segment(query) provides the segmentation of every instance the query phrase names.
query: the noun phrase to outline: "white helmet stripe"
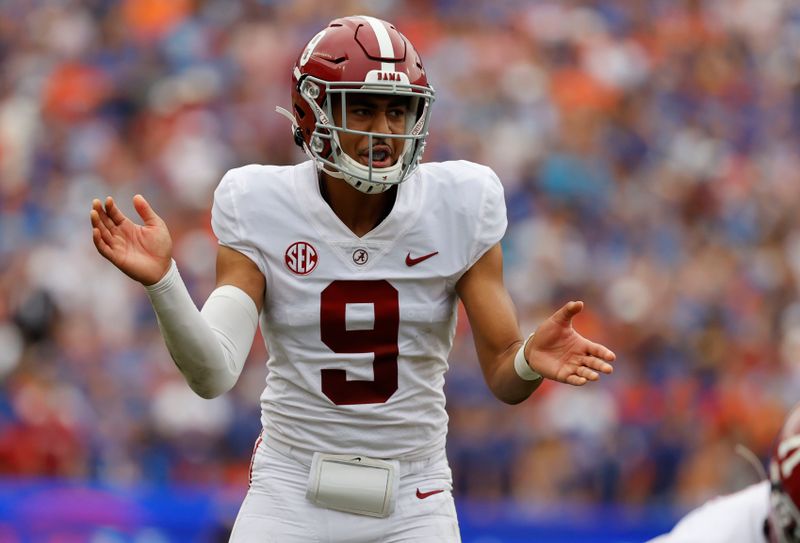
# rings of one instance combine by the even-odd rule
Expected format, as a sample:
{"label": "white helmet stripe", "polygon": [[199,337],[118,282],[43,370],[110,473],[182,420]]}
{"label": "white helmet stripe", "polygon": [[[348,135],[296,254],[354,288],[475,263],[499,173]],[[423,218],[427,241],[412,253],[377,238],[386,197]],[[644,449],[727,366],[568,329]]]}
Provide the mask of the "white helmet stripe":
{"label": "white helmet stripe", "polygon": [[[383,21],[370,16],[361,16],[371,27],[376,36],[378,43],[381,56],[385,58],[393,58],[395,57],[393,45],[387,29]],[[390,62],[381,62],[381,70],[387,72],[395,72],[394,63]]]}
{"label": "white helmet stripe", "polygon": [[800,435],[794,435],[796,436],[791,436],[781,442],[778,446],[778,456],[782,459],[793,449],[800,448]]}
{"label": "white helmet stripe", "polygon": [[781,460],[781,471],[784,478],[789,477],[797,466],[800,465],[800,449],[796,447],[800,446],[800,436],[796,435],[788,438],[781,442],[778,447],[778,455]]}

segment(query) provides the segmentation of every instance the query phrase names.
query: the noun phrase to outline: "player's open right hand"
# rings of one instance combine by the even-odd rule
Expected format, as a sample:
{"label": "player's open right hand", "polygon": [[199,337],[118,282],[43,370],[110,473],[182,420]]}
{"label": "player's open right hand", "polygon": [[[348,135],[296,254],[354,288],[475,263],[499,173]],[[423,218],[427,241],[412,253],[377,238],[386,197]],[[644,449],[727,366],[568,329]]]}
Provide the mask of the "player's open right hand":
{"label": "player's open right hand", "polygon": [[601,374],[611,374],[613,370],[612,363],[617,357],[609,348],[582,337],[573,327],[573,318],[584,309],[583,301],[570,301],[552,315],[538,327],[531,341],[526,343],[527,351],[525,355],[532,368],[546,378],[580,387],[588,382],[599,380]]}
{"label": "player's open right hand", "polygon": [[116,205],[111,197],[107,197],[104,205],[98,198],[93,200],[90,215],[93,228],[93,240],[98,252],[131,278],[145,285],[150,285],[159,281],[169,269],[171,263],[172,241],[165,222],[156,214],[142,195],[135,195],[132,203],[145,224],[139,225],[128,219]]}

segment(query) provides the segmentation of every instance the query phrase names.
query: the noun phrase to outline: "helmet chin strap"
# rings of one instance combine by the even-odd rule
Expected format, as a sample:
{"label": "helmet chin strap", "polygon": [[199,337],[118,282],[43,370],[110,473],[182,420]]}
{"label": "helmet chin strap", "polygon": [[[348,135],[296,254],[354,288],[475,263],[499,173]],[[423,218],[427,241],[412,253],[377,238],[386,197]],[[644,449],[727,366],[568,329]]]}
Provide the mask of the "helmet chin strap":
{"label": "helmet chin strap", "polygon": [[734,449],[736,454],[743,458],[755,471],[760,481],[770,479],[764,467],[756,454],[752,450],[741,444],[737,444]]}
{"label": "helmet chin strap", "polygon": [[287,118],[292,124],[292,129],[297,128],[297,123],[293,115],[286,109],[280,106],[275,106],[275,112]]}

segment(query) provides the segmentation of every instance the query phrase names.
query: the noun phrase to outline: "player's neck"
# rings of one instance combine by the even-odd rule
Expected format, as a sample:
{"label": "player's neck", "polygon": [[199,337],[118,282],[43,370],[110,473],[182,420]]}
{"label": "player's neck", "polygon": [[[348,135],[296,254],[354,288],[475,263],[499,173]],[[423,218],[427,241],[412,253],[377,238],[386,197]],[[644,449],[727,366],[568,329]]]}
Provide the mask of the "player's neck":
{"label": "player's neck", "polygon": [[359,191],[342,180],[333,178],[323,173],[320,179],[320,191],[323,197],[340,220],[358,237],[362,237],[383,221],[392,209],[396,196],[397,191],[396,187],[379,194],[366,194]]}

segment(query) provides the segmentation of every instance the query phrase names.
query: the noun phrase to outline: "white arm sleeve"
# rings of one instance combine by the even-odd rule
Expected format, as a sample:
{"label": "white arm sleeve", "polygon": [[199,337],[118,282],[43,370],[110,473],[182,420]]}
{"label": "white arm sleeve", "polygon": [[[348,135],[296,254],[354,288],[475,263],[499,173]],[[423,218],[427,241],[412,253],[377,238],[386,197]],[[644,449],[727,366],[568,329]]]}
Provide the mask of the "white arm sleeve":
{"label": "white arm sleeve", "polygon": [[161,332],[171,356],[193,391],[204,398],[213,398],[229,390],[236,383],[250,350],[258,323],[257,307],[251,297],[239,288],[231,285],[224,285],[214,290],[200,312],[195,306],[173,260],[168,273],[155,284],[145,287],[156,314]]}

